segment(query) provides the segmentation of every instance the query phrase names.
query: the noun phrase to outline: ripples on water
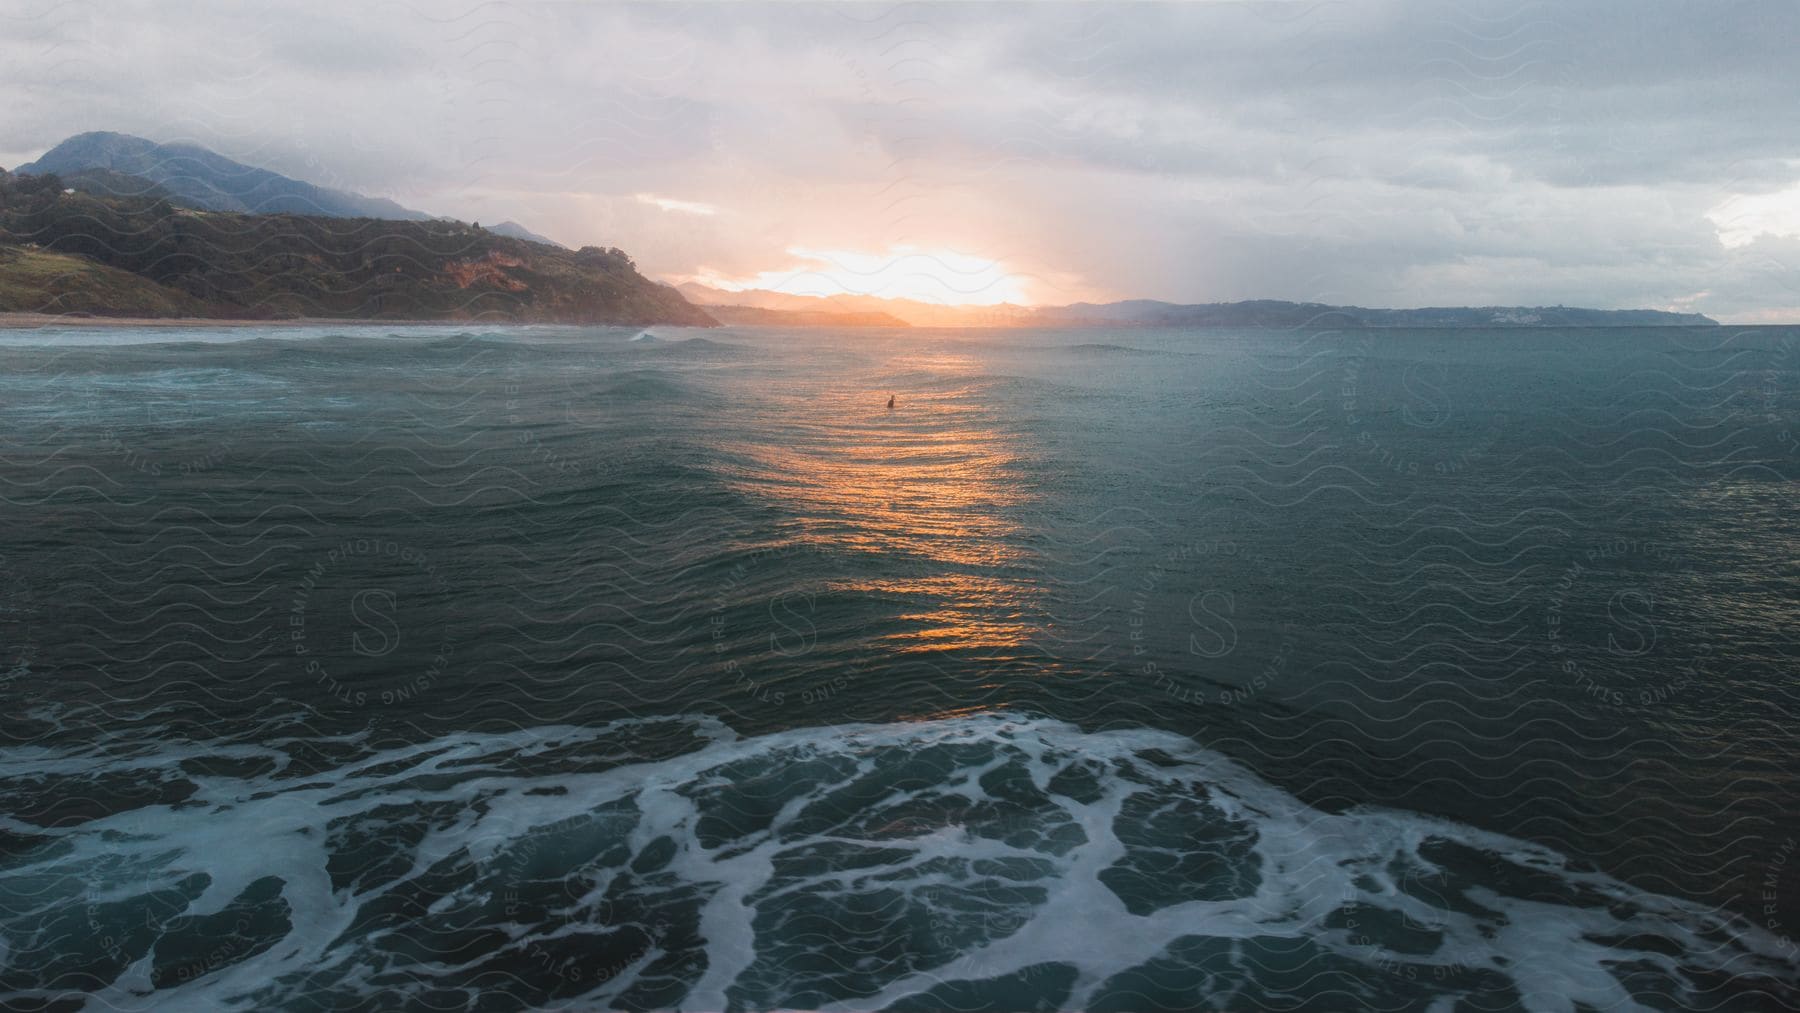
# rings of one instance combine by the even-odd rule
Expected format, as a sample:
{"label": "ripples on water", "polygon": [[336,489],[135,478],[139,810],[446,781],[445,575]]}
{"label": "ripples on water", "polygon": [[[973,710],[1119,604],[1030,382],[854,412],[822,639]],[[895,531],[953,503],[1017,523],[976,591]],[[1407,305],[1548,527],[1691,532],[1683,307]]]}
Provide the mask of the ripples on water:
{"label": "ripples on water", "polygon": [[714,332],[426,328],[410,330],[0,333],[0,647],[5,693],[0,884],[0,991],[23,1003],[94,993],[97,1008],[391,1008],[518,1007],[1170,1008],[1424,1005],[1761,1008],[1795,1002],[1797,909],[1794,481],[1800,458],[1800,331],[1786,329],[1434,332]]}

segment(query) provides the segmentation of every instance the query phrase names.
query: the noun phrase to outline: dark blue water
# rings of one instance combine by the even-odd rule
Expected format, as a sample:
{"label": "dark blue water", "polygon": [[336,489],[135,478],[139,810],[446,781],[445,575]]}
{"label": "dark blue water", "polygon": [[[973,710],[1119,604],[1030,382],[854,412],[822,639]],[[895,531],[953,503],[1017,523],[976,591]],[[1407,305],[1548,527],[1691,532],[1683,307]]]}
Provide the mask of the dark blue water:
{"label": "dark blue water", "polygon": [[658,331],[448,329],[0,331],[0,992],[17,1008],[170,1009],[1444,1009],[1777,1008],[1798,1003],[1800,700],[1794,618],[1800,607],[1800,329],[1401,331]]}

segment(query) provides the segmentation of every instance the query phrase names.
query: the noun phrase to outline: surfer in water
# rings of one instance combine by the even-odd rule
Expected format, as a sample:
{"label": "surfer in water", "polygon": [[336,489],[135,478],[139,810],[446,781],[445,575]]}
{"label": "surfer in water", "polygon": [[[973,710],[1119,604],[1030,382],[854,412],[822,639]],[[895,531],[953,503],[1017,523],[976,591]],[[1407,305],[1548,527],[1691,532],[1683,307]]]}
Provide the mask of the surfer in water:
{"label": "surfer in water", "polygon": [[896,404],[894,395],[891,393],[886,406],[890,410],[895,408]]}

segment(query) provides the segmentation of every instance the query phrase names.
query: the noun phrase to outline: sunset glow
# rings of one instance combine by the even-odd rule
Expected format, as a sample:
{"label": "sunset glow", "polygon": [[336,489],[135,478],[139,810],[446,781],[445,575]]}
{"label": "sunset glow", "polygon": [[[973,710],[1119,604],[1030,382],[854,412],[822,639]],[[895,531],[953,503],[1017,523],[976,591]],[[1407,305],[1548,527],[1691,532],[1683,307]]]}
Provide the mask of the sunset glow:
{"label": "sunset glow", "polygon": [[908,299],[944,305],[1031,305],[1023,276],[1010,272],[1002,262],[948,250],[923,250],[909,246],[895,246],[883,253],[790,247],[786,252],[795,259],[789,266],[742,277],[729,277],[704,268],[691,279],[724,291],[766,290],[804,296],[853,295]]}

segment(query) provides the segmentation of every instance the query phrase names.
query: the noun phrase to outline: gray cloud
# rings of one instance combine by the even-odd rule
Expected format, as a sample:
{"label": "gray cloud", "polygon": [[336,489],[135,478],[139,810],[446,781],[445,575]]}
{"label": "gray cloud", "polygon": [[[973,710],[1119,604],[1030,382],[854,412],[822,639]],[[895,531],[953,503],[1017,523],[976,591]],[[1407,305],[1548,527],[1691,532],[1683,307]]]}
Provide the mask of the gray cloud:
{"label": "gray cloud", "polygon": [[[109,129],[194,142],[294,175],[480,221],[512,218],[565,241],[621,245],[654,273],[744,275],[783,267],[789,247],[875,251],[906,244],[991,257],[1034,279],[1040,300],[1136,295],[1187,301],[1267,297],[1398,305],[1501,302],[1677,306],[1744,319],[1800,310],[1795,238],[1775,235],[1728,249],[1707,214],[1733,195],[1780,193],[1800,186],[1800,76],[1785,50],[1800,33],[1800,8],[1783,0],[1707,5],[1614,2],[1569,6],[1396,2],[1197,3],[1174,5],[661,5],[640,7],[508,4],[240,7],[222,4],[93,5],[33,0],[8,6],[0,39],[0,85],[19,100],[0,105],[0,165],[24,161],[78,130]],[[717,216],[683,215],[635,200],[641,192],[717,206]]]}

